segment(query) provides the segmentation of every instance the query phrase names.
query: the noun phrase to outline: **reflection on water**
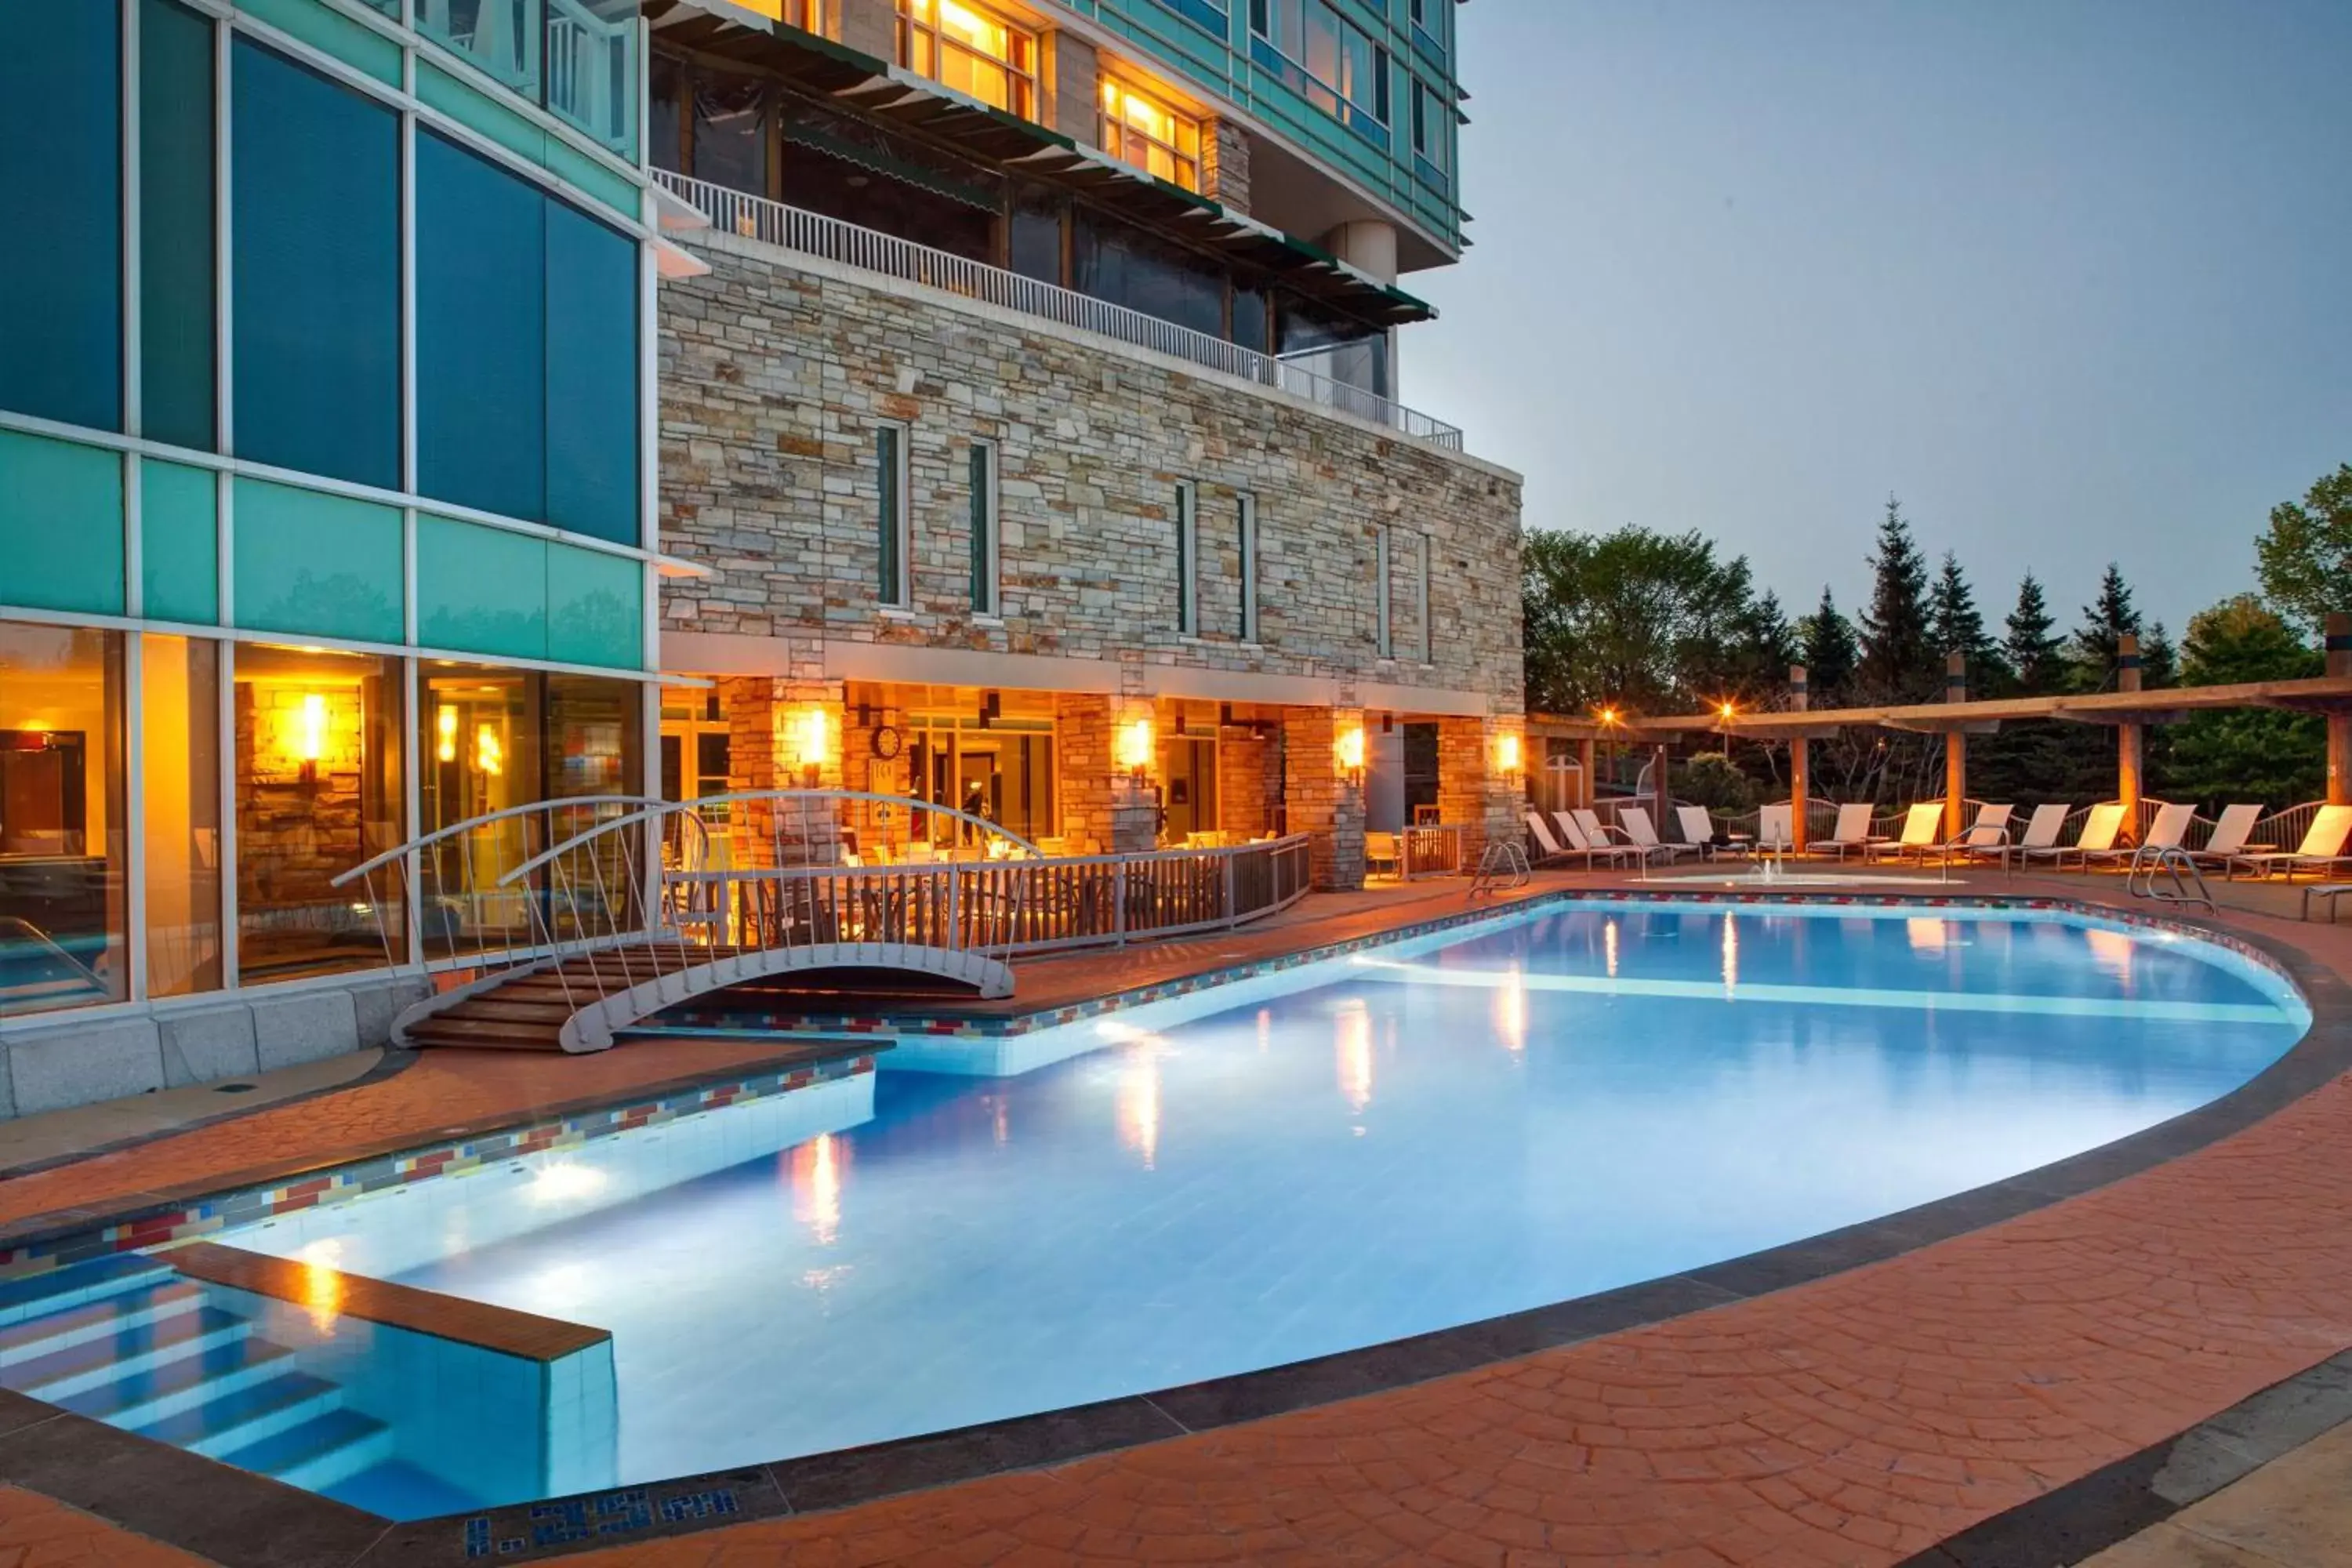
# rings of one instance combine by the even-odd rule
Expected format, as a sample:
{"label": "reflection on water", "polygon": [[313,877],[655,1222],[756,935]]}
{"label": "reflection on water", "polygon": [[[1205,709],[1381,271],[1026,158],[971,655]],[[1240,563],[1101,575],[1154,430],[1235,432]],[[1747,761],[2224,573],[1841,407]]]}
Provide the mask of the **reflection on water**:
{"label": "reflection on water", "polygon": [[1492,1011],[1495,1030],[1507,1049],[1515,1053],[1524,1052],[1527,1043],[1528,1003],[1523,969],[1517,962],[1508,965],[1501,983],[1495,988]]}
{"label": "reflection on water", "polygon": [[794,1219],[805,1226],[817,1246],[831,1247],[837,1238],[842,1216],[842,1189],[849,1157],[849,1146],[828,1131],[788,1152],[787,1159]]}
{"label": "reflection on water", "polygon": [[1338,1088],[1352,1112],[1360,1114],[1371,1102],[1373,1085],[1372,1021],[1364,999],[1351,997],[1343,999],[1334,1010],[1336,1062]]}
{"label": "reflection on water", "polygon": [[1723,985],[1727,997],[1735,993],[1738,983],[1738,963],[1739,945],[1738,918],[1727,911],[1722,921],[1723,929],[1721,944]]}
{"label": "reflection on water", "polygon": [[1121,1142],[1139,1157],[1143,1169],[1155,1169],[1160,1129],[1160,1078],[1157,1047],[1148,1038],[1127,1047],[1115,1100]]}
{"label": "reflection on water", "polygon": [[341,1267],[344,1247],[339,1239],[330,1238],[310,1243],[303,1247],[299,1256],[303,1269],[301,1305],[305,1308],[315,1328],[323,1334],[331,1331],[341,1314],[345,1286]]}

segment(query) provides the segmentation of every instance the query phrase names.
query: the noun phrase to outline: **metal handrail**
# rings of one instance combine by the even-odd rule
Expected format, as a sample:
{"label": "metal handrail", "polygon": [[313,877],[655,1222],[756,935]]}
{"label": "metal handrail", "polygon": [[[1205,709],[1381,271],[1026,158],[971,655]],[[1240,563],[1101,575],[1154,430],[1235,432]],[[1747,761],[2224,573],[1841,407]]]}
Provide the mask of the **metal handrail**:
{"label": "metal handrail", "polygon": [[13,928],[22,932],[37,945],[45,949],[76,971],[94,988],[103,994],[108,989],[106,982],[96,971],[61,945],[43,929],[22,916],[0,916],[0,927]]}
{"label": "metal handrail", "polygon": [[488,824],[551,810],[593,807],[606,805],[659,806],[667,803],[656,796],[625,795],[593,795],[529,803],[478,816],[405,842],[332,878],[329,885],[339,889],[413,853],[461,835],[471,835]]}
{"label": "metal handrail", "polygon": [[1091,332],[1286,392],[1318,405],[1356,416],[1450,451],[1464,450],[1464,431],[1384,396],[1320,374],[1288,359],[1268,354],[1153,316],[934,247],[657,167],[650,173],[666,189],[700,210],[719,230],[865,270],[877,272]]}
{"label": "metal handrail", "polygon": [[[2159,902],[2202,905],[2207,910],[2218,913],[2218,906],[2191,853],[2177,847],[2150,851],[2145,847],[2135,850],[2127,869],[2126,892]],[[2169,873],[2169,889],[2160,889],[2156,882],[2159,873]]]}

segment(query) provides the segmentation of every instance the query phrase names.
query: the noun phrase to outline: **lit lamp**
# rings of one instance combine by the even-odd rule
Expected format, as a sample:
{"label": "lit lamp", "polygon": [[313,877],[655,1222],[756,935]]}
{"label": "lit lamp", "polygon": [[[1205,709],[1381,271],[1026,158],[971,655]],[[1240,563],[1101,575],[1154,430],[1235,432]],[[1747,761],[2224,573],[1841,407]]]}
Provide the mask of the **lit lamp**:
{"label": "lit lamp", "polygon": [[1507,779],[1516,777],[1521,772],[1522,763],[1521,739],[1517,734],[1507,732],[1497,738],[1496,751],[1496,770]]}
{"label": "lit lamp", "polygon": [[437,707],[436,717],[436,760],[443,763],[454,763],[457,753],[457,739],[459,719],[458,711],[454,705],[443,704]]}
{"label": "lit lamp", "polygon": [[1365,765],[1365,735],[1362,724],[1359,721],[1339,732],[1335,745],[1335,760],[1338,767],[1351,785],[1360,788],[1363,783]]}
{"label": "lit lamp", "polygon": [[832,756],[832,718],[824,707],[813,705],[801,710],[790,722],[790,751],[801,774],[803,787],[813,789],[820,786],[824,767]]}
{"label": "lit lamp", "polygon": [[503,748],[494,726],[487,721],[478,725],[475,740],[475,764],[477,771],[487,776],[499,776],[503,771]]}
{"label": "lit lamp", "polygon": [[306,783],[316,782],[319,763],[325,752],[329,721],[326,699],[322,694],[312,692],[302,697],[299,710],[296,749],[302,780]]}
{"label": "lit lamp", "polygon": [[1151,721],[1147,717],[1138,717],[1120,730],[1117,755],[1118,765],[1128,770],[1134,784],[1139,786],[1145,784],[1154,752],[1154,739]]}

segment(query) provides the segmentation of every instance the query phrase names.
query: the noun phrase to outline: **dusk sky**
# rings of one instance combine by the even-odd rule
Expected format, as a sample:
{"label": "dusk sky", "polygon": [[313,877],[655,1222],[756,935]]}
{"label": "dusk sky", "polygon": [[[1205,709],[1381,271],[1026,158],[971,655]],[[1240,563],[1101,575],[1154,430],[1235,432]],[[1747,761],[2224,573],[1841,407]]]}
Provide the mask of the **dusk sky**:
{"label": "dusk sky", "polygon": [[1459,13],[1469,117],[1463,153],[1474,247],[1463,266],[1406,279],[1444,317],[1402,334],[1404,400],[1467,428],[1470,450],[1525,472],[1528,527],[1696,529],[1747,555],[1794,616],[1830,584],[1850,612],[1865,589],[1864,554],[1889,491],[1900,498],[1931,558],[1956,548],[1995,629],[2029,566],[2070,628],[2110,558],[2176,636],[2194,610],[2253,584],[2252,542],[2270,510],[2352,455],[2352,101],[2341,81],[2352,47],[2352,5],[2326,0],[1478,0]]}

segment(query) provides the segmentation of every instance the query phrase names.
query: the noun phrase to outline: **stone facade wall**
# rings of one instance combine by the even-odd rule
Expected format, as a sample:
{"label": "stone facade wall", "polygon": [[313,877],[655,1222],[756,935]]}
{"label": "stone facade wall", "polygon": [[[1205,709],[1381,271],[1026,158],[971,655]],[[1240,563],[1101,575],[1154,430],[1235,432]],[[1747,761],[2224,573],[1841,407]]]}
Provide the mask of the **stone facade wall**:
{"label": "stone facade wall", "polygon": [[332,879],[377,851],[364,834],[362,699],[357,689],[321,687],[324,707],[320,755],[308,767],[297,753],[307,688],[237,682],[235,714],[238,757],[251,761],[236,795],[238,900],[245,909],[341,903],[351,896],[331,888]]}
{"label": "stone facade wall", "polygon": [[1321,890],[1360,889],[1365,879],[1365,798],[1363,785],[1346,777],[1338,766],[1337,742],[1344,729],[1363,723],[1361,712],[1345,710],[1294,709],[1285,711],[1282,750],[1288,832],[1311,834],[1310,863],[1313,886]]}
{"label": "stone facade wall", "polygon": [[[1442,821],[1463,824],[1465,868],[1475,868],[1488,843],[1526,839],[1524,775],[1526,745],[1520,719],[1448,718],[1439,721],[1439,805]],[[1496,754],[1506,735],[1519,737],[1521,774],[1507,775],[1500,769]]]}
{"label": "stone facade wall", "polygon": [[1245,214],[1250,210],[1251,177],[1251,143],[1246,130],[1228,119],[1218,118],[1202,126],[1202,193],[1232,210]]}
{"label": "stone facade wall", "polygon": [[1051,109],[1050,122],[1054,129],[1087,146],[1097,144],[1099,129],[1097,94],[1099,83],[1097,52],[1091,43],[1064,28],[1047,33],[1045,41],[1046,63],[1043,91]]}
{"label": "stone facade wall", "polygon": [[835,0],[824,7],[828,14],[825,19],[834,37],[845,45],[887,61],[897,60],[898,23],[896,0]]}
{"label": "stone facade wall", "polygon": [[[866,278],[730,235],[696,236],[712,274],[660,286],[662,546],[716,575],[664,582],[663,630],[814,637],[1183,666],[1484,693],[1489,712],[1520,710],[1519,482],[1507,471],[1241,384],[1087,342],[987,306],[954,303],[917,287]],[[883,420],[909,427],[912,612],[879,609],[876,428]],[[1433,537],[1431,659],[1402,624],[1412,596],[1401,590],[1395,659],[1376,656],[1375,529]],[[969,605],[969,450],[975,437],[999,443],[1002,614],[975,619]],[[1180,480],[1198,493],[1201,636],[1178,633],[1174,502]],[[1260,537],[1257,643],[1238,637],[1237,496],[1256,497]]]}
{"label": "stone facade wall", "polygon": [[[812,783],[800,752],[799,719],[811,710],[823,710],[830,719],[828,755],[818,763],[814,783],[818,788],[844,788],[840,736],[843,692],[840,682],[787,677],[731,678],[719,682],[721,708],[730,721],[730,790],[745,791],[802,788]],[[784,802],[751,802],[737,805],[731,815],[730,837],[732,864],[745,868],[835,863],[841,856],[840,816],[836,808],[813,810]]]}

